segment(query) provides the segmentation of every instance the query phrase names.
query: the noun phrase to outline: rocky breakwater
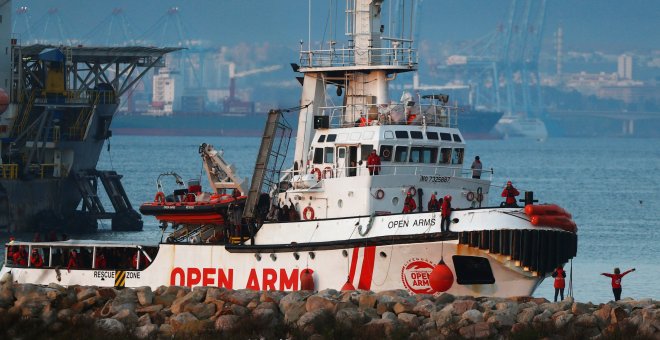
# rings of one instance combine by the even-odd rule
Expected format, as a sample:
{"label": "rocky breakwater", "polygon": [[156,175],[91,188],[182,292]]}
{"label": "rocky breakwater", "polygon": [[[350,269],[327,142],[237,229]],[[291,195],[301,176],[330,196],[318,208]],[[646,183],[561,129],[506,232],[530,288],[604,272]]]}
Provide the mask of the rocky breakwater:
{"label": "rocky breakwater", "polygon": [[402,290],[381,292],[359,291],[340,292],[335,290],[290,292],[237,290],[206,287],[172,287],[121,289],[73,286],[68,288],[53,284],[46,287],[27,284],[13,284],[9,281],[0,285],[0,338],[30,338],[46,334],[53,338],[75,337],[96,337],[161,338],[203,336],[234,338],[357,338],[503,338],[536,337],[605,339],[610,338],[660,338],[660,302],[649,299],[614,302],[599,305],[575,302],[570,299],[555,304],[540,298],[474,298],[448,295],[411,295]]}

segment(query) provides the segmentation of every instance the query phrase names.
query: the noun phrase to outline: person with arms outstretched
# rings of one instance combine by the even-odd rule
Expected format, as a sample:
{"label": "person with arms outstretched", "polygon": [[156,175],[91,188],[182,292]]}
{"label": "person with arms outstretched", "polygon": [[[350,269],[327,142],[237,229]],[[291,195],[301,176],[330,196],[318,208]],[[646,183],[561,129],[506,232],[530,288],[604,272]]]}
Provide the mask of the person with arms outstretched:
{"label": "person with arms outstretched", "polygon": [[622,289],[621,282],[622,278],[629,273],[634,271],[637,269],[633,268],[620,274],[620,268],[614,268],[614,274],[606,273],[601,273],[601,275],[609,277],[612,279],[611,285],[615,300],[616,301],[620,300],[621,296]]}

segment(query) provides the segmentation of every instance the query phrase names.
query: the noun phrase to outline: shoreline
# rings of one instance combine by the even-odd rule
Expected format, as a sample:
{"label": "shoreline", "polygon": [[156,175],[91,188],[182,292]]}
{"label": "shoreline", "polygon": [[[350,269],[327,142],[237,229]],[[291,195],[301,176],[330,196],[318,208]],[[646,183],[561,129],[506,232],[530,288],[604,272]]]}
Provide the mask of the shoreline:
{"label": "shoreline", "polygon": [[411,295],[405,290],[395,290],[376,293],[368,291],[338,291],[331,289],[317,292],[307,291],[286,292],[274,291],[230,290],[224,288],[163,286],[153,291],[148,287],[118,289],[76,286],[14,284],[9,274],[0,280],[0,338],[30,337],[46,333],[56,338],[93,334],[144,339],[187,337],[256,338],[358,338],[368,339],[401,338],[423,339],[432,338],[494,338],[529,337],[538,338],[552,335],[556,338],[625,338],[660,339],[660,301],[651,299],[625,300],[598,304],[576,302],[571,298],[553,304],[544,298],[523,297],[497,298],[454,296],[449,294],[429,295]]}

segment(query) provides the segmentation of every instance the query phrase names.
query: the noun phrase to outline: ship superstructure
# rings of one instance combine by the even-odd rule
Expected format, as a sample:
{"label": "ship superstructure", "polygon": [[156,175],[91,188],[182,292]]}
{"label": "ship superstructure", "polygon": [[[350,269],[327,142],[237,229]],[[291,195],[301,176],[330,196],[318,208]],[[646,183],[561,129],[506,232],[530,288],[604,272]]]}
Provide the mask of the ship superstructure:
{"label": "ship superstructure", "polygon": [[[96,230],[97,219],[111,219],[114,230],[140,230],[142,226],[141,216],[133,209],[120,181],[121,176],[113,171],[102,171],[95,169],[104,141],[111,136],[110,123],[123,95],[150,69],[161,64],[163,55],[176,48],[55,46],[41,45],[22,46],[18,38],[10,38],[12,2],[7,1],[0,5],[2,43],[5,51],[0,57],[0,86],[4,89],[3,100],[7,100],[0,118],[1,157],[0,172],[0,227],[12,231],[23,231],[39,229],[62,230]],[[114,211],[106,210],[98,196],[99,182],[103,185]]]}
{"label": "ship superstructure", "polygon": [[[269,113],[242,216],[223,216],[220,227],[230,233],[223,243],[205,234],[207,227],[189,228],[174,225],[176,238],[169,238],[155,249],[132,244],[105,244],[92,242],[20,243],[9,244],[7,253],[21,252],[20,246],[46,255],[85,252],[93,257],[119,247],[119,253],[133,254],[133,265],[122,268],[98,267],[95,262],[59,276],[52,261],[46,268],[35,268],[20,264],[21,254],[2,268],[20,282],[109,285],[103,278],[122,277],[121,285],[132,287],[161,285],[214,286],[238,289],[317,290],[332,288],[376,290],[406,289],[416,294],[431,294],[446,291],[455,295],[498,296],[531,295],[540,283],[556,266],[565,263],[576,254],[577,237],[572,215],[555,205],[536,205],[532,192],[525,192],[524,209],[514,201],[501,206],[487,206],[491,172],[473,173],[464,164],[465,144],[447,97],[439,94],[424,98],[402,98],[400,104],[389,99],[388,84],[398,73],[416,70],[417,61],[411,38],[385,37],[381,19],[385,9],[381,0],[347,0],[346,7],[347,46],[340,49],[333,42],[327,50],[302,49],[300,62],[293,69],[303,74],[296,143],[292,168],[279,171],[283,154],[279,138],[284,136],[279,109]],[[452,203],[453,210],[428,204],[432,195]],[[167,209],[177,210],[187,203],[160,200]],[[332,105],[329,93],[338,94],[340,105]],[[403,17],[412,10],[395,9]],[[155,197],[167,197],[169,193],[158,193]],[[419,104],[424,99],[431,102],[426,105]]]}

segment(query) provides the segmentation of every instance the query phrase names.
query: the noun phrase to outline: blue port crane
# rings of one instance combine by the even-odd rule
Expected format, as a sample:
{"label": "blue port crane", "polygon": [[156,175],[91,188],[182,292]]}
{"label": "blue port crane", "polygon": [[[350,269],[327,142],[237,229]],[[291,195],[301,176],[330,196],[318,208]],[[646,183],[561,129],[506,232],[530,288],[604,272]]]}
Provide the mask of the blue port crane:
{"label": "blue port crane", "polygon": [[124,9],[122,8],[114,8],[110,14],[108,15],[89,31],[82,39],[86,45],[95,44],[93,45],[112,46],[134,46],[138,44],[133,30],[133,26],[128,18]]}

